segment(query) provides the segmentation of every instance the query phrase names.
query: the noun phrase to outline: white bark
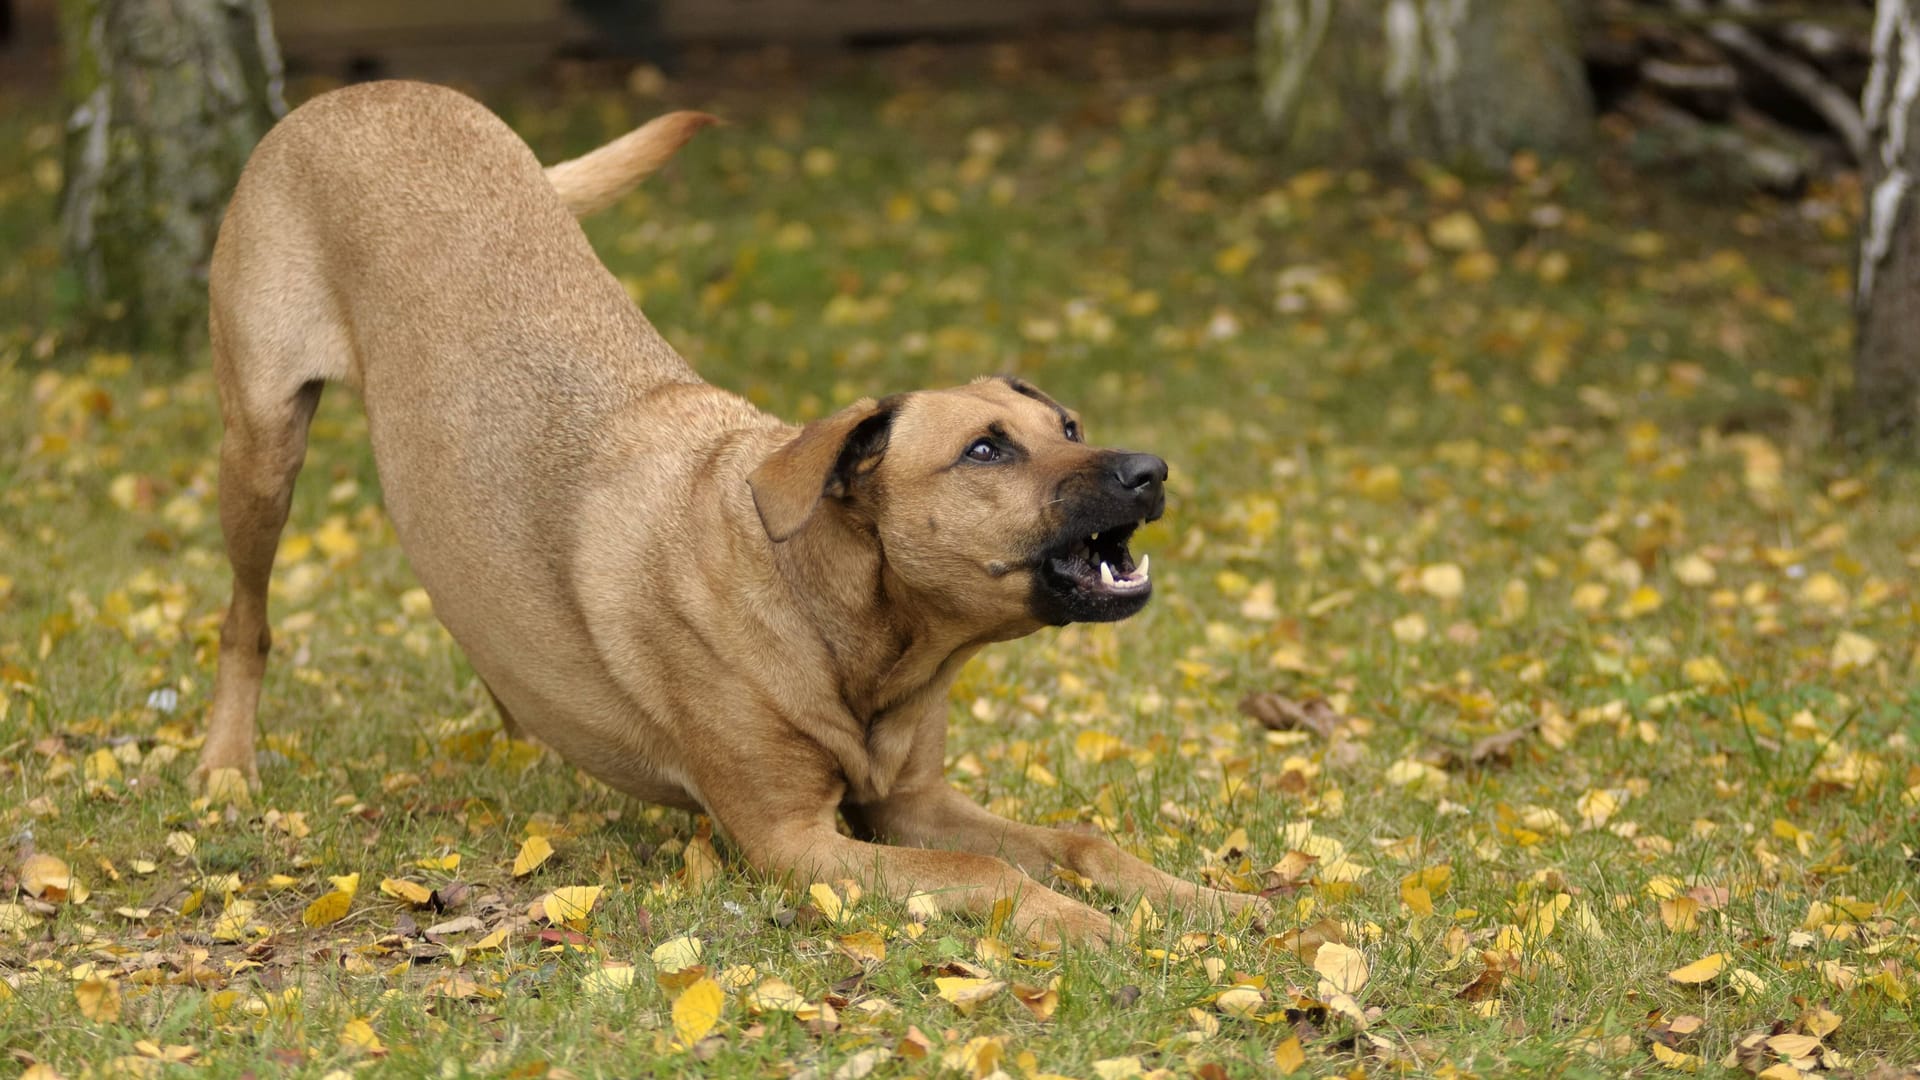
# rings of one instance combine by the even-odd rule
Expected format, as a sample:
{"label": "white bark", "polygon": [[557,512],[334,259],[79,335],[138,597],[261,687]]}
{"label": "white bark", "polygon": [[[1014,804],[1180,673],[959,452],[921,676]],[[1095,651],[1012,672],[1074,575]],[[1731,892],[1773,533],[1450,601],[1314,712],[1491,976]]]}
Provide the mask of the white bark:
{"label": "white bark", "polygon": [[1920,96],[1920,15],[1914,3],[1897,0],[1879,0],[1873,37],[1874,62],[1863,96],[1864,127],[1874,136],[1878,178],[1868,194],[1856,286],[1856,302],[1863,310],[1872,303],[1876,271],[1891,249],[1906,198],[1913,186],[1913,178],[1907,169],[1909,124]]}
{"label": "white bark", "polygon": [[1269,74],[1262,101],[1263,111],[1269,122],[1279,126],[1286,122],[1298,101],[1301,89],[1324,40],[1331,17],[1333,0],[1270,0],[1262,8],[1259,31],[1266,49],[1276,60]]}

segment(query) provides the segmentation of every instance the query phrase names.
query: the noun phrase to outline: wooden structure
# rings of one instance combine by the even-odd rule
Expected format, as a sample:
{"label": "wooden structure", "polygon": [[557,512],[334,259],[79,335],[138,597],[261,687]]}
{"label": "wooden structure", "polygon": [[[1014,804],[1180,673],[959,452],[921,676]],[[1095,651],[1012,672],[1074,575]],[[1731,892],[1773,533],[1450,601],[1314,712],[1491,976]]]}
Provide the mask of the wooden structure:
{"label": "wooden structure", "polygon": [[[597,6],[623,14],[630,9],[660,45],[783,43],[829,45],[935,37],[964,37],[1086,25],[1111,19],[1141,22],[1244,18],[1250,28],[1258,0],[627,0],[601,0]],[[536,65],[567,49],[598,44],[596,26],[565,0],[273,0],[277,31],[288,62],[310,70],[362,68],[371,73],[424,75],[484,71],[510,74]]]}

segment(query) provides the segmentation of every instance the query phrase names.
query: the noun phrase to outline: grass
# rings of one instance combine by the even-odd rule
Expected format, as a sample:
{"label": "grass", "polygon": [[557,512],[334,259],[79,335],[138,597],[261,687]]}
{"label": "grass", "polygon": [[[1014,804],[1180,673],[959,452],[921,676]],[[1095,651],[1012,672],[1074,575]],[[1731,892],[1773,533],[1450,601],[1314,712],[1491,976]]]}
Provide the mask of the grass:
{"label": "grass", "polygon": [[[196,802],[184,786],[205,708],[226,581],[214,508],[215,401],[200,357],[185,370],[66,345],[52,221],[58,133],[48,102],[9,102],[0,161],[0,515],[0,824],[12,850],[0,878],[0,1037],[16,1062],[71,1074],[160,1071],[169,1052],[205,1075],[566,1075],[851,1076],[877,1047],[899,1052],[873,1074],[1270,1075],[1299,1039],[1302,1076],[1373,1070],[1602,1076],[1696,1067],[1709,1074],[1751,1032],[1823,1034],[1813,1066],[1861,1075],[1920,1063],[1915,1021],[1920,702],[1915,686],[1920,489],[1912,472],[1824,452],[1819,435],[1851,333],[1846,291],[1857,190],[1843,184],[1794,203],[1693,200],[1654,178],[1521,160],[1504,176],[1300,171],[1258,139],[1247,87],[1194,76],[1236,56],[1234,43],[1112,37],[1051,55],[1040,48],[894,54],[826,73],[739,69],[657,103],[606,90],[494,102],[548,160],[581,150],[674,103],[715,108],[733,125],[702,135],[671,170],[588,228],[607,262],[702,373],[789,417],[815,416],[852,397],[1017,370],[1085,412],[1093,441],[1154,450],[1174,463],[1170,516],[1141,536],[1163,584],[1149,612],[1124,625],[1068,628],[990,651],[966,672],[954,698],[951,776],[1003,813],[1102,829],[1172,872],[1271,893],[1282,914],[1264,930],[1165,925],[1112,952],[1042,952],[967,919],[915,924],[902,907],[865,896],[831,921],[826,901],[748,878],[721,839],[722,873],[704,881],[700,823],[614,795],[538,749],[504,742],[473,674],[422,602],[384,518],[358,406],[340,391],[324,401],[275,583],[275,646],[263,703],[264,788],[246,810]],[[466,914],[493,928],[554,887],[605,887],[574,935],[515,928],[500,949],[474,948],[484,930],[427,942],[416,930]],[[720,1021],[691,1051],[676,1047],[672,1005],[701,974],[661,971],[654,950],[694,934],[707,976],[727,986]],[[1365,956],[1364,1032],[1338,1012],[1305,955],[1329,932]],[[1252,691],[1330,699],[1340,730],[1267,732],[1235,708]],[[1046,1020],[1006,989],[964,1011],[938,992],[965,965],[1059,995]],[[60,858],[92,895],[45,907],[29,896],[29,853]],[[352,873],[359,887],[341,921],[307,927],[302,912]],[[467,899],[445,912],[382,893],[394,878]],[[777,977],[808,1010],[753,1009],[748,990]],[[525,878],[510,872],[525,839],[541,835],[557,852]],[[1506,755],[1473,760],[1476,739],[1530,725]],[[1722,952],[1726,970],[1701,985],[1668,974]],[[1244,1018],[1222,993],[1238,980],[1262,990]]]}

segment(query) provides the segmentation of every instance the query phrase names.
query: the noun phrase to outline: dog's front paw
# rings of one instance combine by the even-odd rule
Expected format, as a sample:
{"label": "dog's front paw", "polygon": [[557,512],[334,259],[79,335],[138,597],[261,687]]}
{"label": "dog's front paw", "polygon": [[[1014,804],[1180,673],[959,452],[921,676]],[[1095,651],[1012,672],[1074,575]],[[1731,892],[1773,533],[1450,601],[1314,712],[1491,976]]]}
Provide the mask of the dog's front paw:
{"label": "dog's front paw", "polygon": [[1219,890],[1211,890],[1210,900],[1215,908],[1221,915],[1237,922],[1247,922],[1262,928],[1272,922],[1275,916],[1273,905],[1265,898],[1257,894],[1228,892]]}

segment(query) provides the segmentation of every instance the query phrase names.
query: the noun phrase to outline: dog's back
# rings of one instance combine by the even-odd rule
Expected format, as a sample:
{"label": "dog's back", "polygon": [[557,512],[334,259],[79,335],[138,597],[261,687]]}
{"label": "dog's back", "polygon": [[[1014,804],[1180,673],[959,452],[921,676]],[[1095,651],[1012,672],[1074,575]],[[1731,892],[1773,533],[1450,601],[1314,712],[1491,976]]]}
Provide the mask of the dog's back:
{"label": "dog's back", "polygon": [[[482,105],[446,88],[384,81],[334,91],[295,110],[263,139],[246,167],[220,231],[210,276],[212,344],[225,428],[221,465],[222,518],[236,575],[220,677],[234,688],[216,692],[215,731],[250,729],[259,662],[247,653],[266,639],[265,586],[321,385],[334,380],[360,387],[388,514],[439,614],[484,674],[501,650],[551,651],[557,679],[587,643],[551,633],[551,627],[581,628],[580,613],[565,609],[568,517],[604,462],[621,459],[635,406],[680,383],[688,394],[715,394],[660,337],[595,255],[564,200],[524,142]],[[658,139],[637,134],[563,168],[557,181],[577,204],[602,203],[665,158]],[[678,146],[705,118],[657,127]],[[722,407],[706,428],[740,420]],[[715,436],[705,430],[676,433],[687,442]]]}

